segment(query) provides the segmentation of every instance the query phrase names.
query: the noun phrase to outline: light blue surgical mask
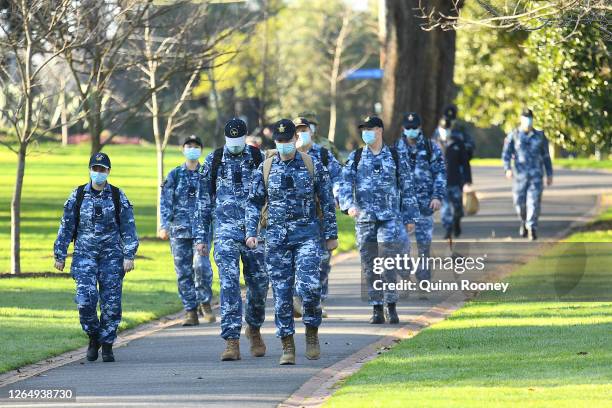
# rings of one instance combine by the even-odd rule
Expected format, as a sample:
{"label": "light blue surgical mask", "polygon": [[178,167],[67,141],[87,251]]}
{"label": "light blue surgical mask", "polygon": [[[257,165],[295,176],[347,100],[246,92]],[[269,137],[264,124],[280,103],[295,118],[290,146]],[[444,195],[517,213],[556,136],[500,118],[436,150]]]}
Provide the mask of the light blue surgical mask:
{"label": "light blue surgical mask", "polygon": [[420,133],[419,129],[404,129],[404,131],[403,132],[406,137],[410,139],[417,139]]}
{"label": "light blue surgical mask", "polygon": [[306,131],[307,132],[299,132],[298,135],[301,146],[306,146],[310,144],[311,142],[311,138],[310,133]]}
{"label": "light blue surgical mask", "polygon": [[201,149],[199,148],[188,147],[184,149],[184,156],[189,160],[197,160],[200,158],[201,154]]}
{"label": "light blue surgical mask", "polygon": [[227,146],[228,151],[232,154],[235,155],[237,155],[241,153],[245,149],[245,145],[236,145],[234,146]]}
{"label": "light blue surgical mask", "polygon": [[376,139],[376,134],[374,130],[363,130],[362,133],[362,140],[368,145],[370,145],[374,143]]}
{"label": "light blue surgical mask", "polygon": [[279,153],[283,156],[288,156],[292,154],[295,150],[295,143],[291,142],[284,143],[276,142],[276,148]]}
{"label": "light blue surgical mask", "polygon": [[97,185],[102,185],[106,181],[108,177],[108,173],[97,172],[93,170],[90,170],[90,177],[93,183]]}
{"label": "light blue surgical mask", "polygon": [[225,139],[227,148],[230,153],[234,155],[238,155],[244,151],[245,147],[246,136],[243,136],[235,138],[231,138],[226,136]]}
{"label": "light blue surgical mask", "polygon": [[526,130],[530,129],[532,126],[533,122],[533,118],[531,117],[526,116],[522,116],[520,117],[521,129]]}

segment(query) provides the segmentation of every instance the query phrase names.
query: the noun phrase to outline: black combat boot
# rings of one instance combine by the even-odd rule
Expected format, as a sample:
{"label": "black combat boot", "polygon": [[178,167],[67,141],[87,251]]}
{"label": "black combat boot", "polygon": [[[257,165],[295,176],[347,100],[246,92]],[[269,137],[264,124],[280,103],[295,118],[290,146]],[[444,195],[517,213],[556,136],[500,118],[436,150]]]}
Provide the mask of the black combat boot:
{"label": "black combat boot", "polygon": [[447,228],[443,239],[447,240],[451,239],[452,235],[452,228],[449,228],[448,230]]}
{"label": "black combat boot", "polygon": [[529,229],[528,230],[528,236],[531,241],[533,241],[537,240],[536,228],[531,228]]}
{"label": "black combat boot", "polygon": [[88,361],[95,361],[98,359],[99,353],[100,344],[95,336],[90,336],[89,341],[89,345],[88,347],[86,356]]}
{"label": "black combat boot", "polygon": [[461,219],[460,217],[456,217],[453,221],[453,225],[454,235],[455,237],[459,237],[461,234]]}
{"label": "black combat boot", "polygon": [[112,348],[112,343],[102,343],[102,358],[103,362],[113,362],[115,361],[114,354]]}
{"label": "black combat boot", "polygon": [[520,225],[519,231],[519,235],[523,238],[527,238],[528,234],[528,232],[524,221],[522,221]]}
{"label": "black combat boot", "polygon": [[399,324],[399,318],[396,309],[396,303],[388,303],[385,315],[386,320],[391,324]]}
{"label": "black combat boot", "polygon": [[385,323],[385,319],[384,314],[383,305],[374,305],[373,308],[373,313],[371,318],[369,322],[371,324],[383,324]]}

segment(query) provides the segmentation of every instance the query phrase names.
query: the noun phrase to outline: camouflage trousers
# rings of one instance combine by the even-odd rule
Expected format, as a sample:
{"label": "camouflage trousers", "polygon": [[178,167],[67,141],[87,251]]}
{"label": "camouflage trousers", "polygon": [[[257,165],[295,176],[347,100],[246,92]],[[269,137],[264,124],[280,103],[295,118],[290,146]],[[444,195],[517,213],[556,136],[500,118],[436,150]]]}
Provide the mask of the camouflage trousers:
{"label": "camouflage trousers", "polygon": [[321,301],[325,300],[328,296],[329,292],[329,274],[331,270],[331,264],[330,266],[331,256],[331,251],[327,250],[325,240],[322,240],[321,255],[320,273],[321,293]]}
{"label": "camouflage trousers", "polygon": [[201,304],[206,303],[210,303],[212,300],[212,287],[213,273],[210,258],[210,252],[211,242],[208,242],[207,250],[204,256],[200,256],[196,251],[194,255],[194,282],[196,293],[197,303]]}
{"label": "camouflage trousers", "polygon": [[[416,219],[414,232],[416,240],[418,255],[421,258],[426,258],[430,256],[430,252],[433,233],[434,223],[433,215],[429,216],[421,216]],[[431,271],[428,267],[428,262],[421,262],[415,273],[415,276],[418,281],[427,280],[431,280]],[[410,254],[410,244],[409,237],[404,228],[402,235],[402,239],[405,243],[404,252]],[[406,279],[406,275],[402,275],[402,278]]]}
{"label": "camouflage trousers", "polygon": [[236,339],[240,338],[242,323],[242,301],[240,287],[240,268],[239,261],[242,260],[243,268],[243,274],[246,285],[246,297],[245,320],[248,325],[255,327],[261,327],[265,318],[265,305],[269,282],[264,263],[264,249],[262,244],[255,249],[249,249],[244,242],[231,239],[217,239],[214,245],[214,258],[219,270],[220,288],[221,332],[221,337],[225,339]]}
{"label": "camouflage trousers", "polygon": [[[76,283],[76,292],[75,301],[78,307],[80,322],[83,330],[91,337],[97,338],[100,343],[114,343],[117,331],[122,315],[122,284],[124,275],[123,268],[123,255],[120,250],[112,248],[106,248],[95,254],[85,254],[75,253],[71,266],[71,273]],[[98,299],[100,303],[100,317],[98,318],[97,311]]]}
{"label": "camouflage trousers", "polygon": [[[326,246],[326,242],[323,238],[321,241],[321,249],[320,247],[321,255],[320,273],[321,291],[321,300],[323,301],[327,298],[329,291],[329,274],[331,270],[331,266],[330,264],[332,251],[327,250]],[[294,295],[302,297],[302,295],[298,293],[294,286]]]}
{"label": "camouflage trousers", "polygon": [[265,250],[266,267],[272,286],[274,298],[276,333],[277,337],[286,337],[295,333],[293,313],[293,289],[295,283],[296,291],[302,298],[304,311],[302,318],[305,326],[318,327],[321,323],[321,309],[320,305],[321,293],[320,270],[320,243],[318,238],[311,238],[295,244],[275,244],[266,239]]}
{"label": "camouflage trousers", "polygon": [[527,228],[537,228],[541,205],[541,199],[543,191],[543,177],[535,177],[531,178],[517,174],[513,183],[513,201],[517,214],[522,221],[526,223]]}
{"label": "camouflage trousers", "polygon": [[[170,242],[177,278],[179,296],[186,311],[195,310],[199,303],[206,303],[210,302],[212,295],[212,269],[206,269],[205,265],[207,262],[210,267],[210,262],[207,257],[203,257],[198,254],[196,250],[195,239],[189,238],[171,238]],[[198,274],[200,274],[202,283],[201,287],[203,294],[202,298],[198,298],[195,281]]]}
{"label": "camouflage trousers", "polygon": [[456,185],[447,186],[447,196],[442,200],[441,211],[441,220],[444,228],[448,231],[453,228],[453,222],[455,218],[462,218],[464,214],[463,209],[463,192],[462,186]]}
{"label": "camouflage trousers", "polygon": [[374,259],[378,257],[394,257],[406,250],[407,234],[405,234],[405,227],[397,220],[388,220],[369,222],[356,222],[356,238],[359,249],[361,260],[362,278],[365,282],[367,287],[368,303],[371,305],[381,305],[385,303],[396,303],[398,299],[398,293],[394,290],[384,290],[375,288],[375,281],[380,280],[384,283],[392,283],[398,281],[398,271],[393,269],[386,269],[380,274],[375,273],[374,268]]}

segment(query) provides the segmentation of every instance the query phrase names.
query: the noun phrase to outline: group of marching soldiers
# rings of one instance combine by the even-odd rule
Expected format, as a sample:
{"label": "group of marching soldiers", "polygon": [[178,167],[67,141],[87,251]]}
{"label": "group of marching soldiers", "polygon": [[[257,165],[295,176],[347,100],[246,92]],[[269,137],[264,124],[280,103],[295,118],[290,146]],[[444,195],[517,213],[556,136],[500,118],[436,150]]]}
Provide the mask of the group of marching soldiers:
{"label": "group of marching soldiers", "polygon": [[[217,320],[212,307],[212,270],[208,254],[212,246],[220,280],[221,335],[227,344],[220,358],[224,361],[241,360],[239,341],[243,324],[243,302],[240,286],[240,265],[241,261],[246,289],[244,312],[245,330],[253,357],[265,356],[266,348],[260,330],[265,318],[265,303],[270,283],[273,291],[276,332],[282,343],[281,365],[296,363],[294,317],[301,317],[306,330],[306,359],[320,358],[318,329],[326,313],[331,252],[338,246],[336,207],[353,218],[372,312],[370,324],[399,323],[396,291],[374,289],[373,257],[390,250],[410,251],[410,234],[414,232],[419,256],[429,256],[436,210],[440,210],[446,238],[461,235],[462,199],[463,186],[472,182],[470,164],[475,146],[472,138],[456,126],[456,107],[447,108],[433,136],[424,136],[418,113],[408,113],[403,117],[401,137],[392,146],[383,143],[384,123],[378,116],[368,116],[358,124],[365,145],[350,153],[343,166],[330,150],[314,142],[316,122],[305,117],[278,120],[271,128],[275,148],[265,152],[247,142],[247,124],[237,117],[225,123],[225,145],[213,151],[200,163],[203,143],[196,135],[185,138],[182,148],[186,161],[169,173],[161,188],[161,238],[170,240],[181,301],[186,312],[185,327]],[[77,301],[82,327],[90,337],[87,360],[96,361],[101,346],[103,361],[114,361],[112,346],[121,317],[121,290],[124,274],[133,268],[138,242],[131,204],[122,191],[106,182],[111,166],[108,156],[100,152],[90,158],[90,183],[75,189],[66,204],[55,247],[56,268],[63,269],[69,243],[74,240],[75,248],[71,272],[77,284]],[[526,127],[507,137],[504,157],[526,166],[520,149],[536,131]],[[530,208],[515,193],[515,203],[521,219],[521,228],[534,239],[538,211]],[[415,272],[417,280],[429,280],[432,272],[424,268]],[[528,188],[529,202],[540,198]],[[542,155],[548,173],[551,158]],[[100,319],[95,310],[100,297]]]}

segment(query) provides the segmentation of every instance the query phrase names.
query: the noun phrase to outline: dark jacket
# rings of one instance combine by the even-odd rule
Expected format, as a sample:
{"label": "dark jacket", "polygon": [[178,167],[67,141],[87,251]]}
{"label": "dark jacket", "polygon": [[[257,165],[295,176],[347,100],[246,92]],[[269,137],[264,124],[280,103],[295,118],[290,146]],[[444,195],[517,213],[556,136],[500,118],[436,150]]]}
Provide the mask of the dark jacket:
{"label": "dark jacket", "polygon": [[471,166],[470,168],[469,157],[463,138],[459,135],[453,134],[444,145],[445,159],[447,167],[447,186],[462,186],[467,183],[472,183]]}

